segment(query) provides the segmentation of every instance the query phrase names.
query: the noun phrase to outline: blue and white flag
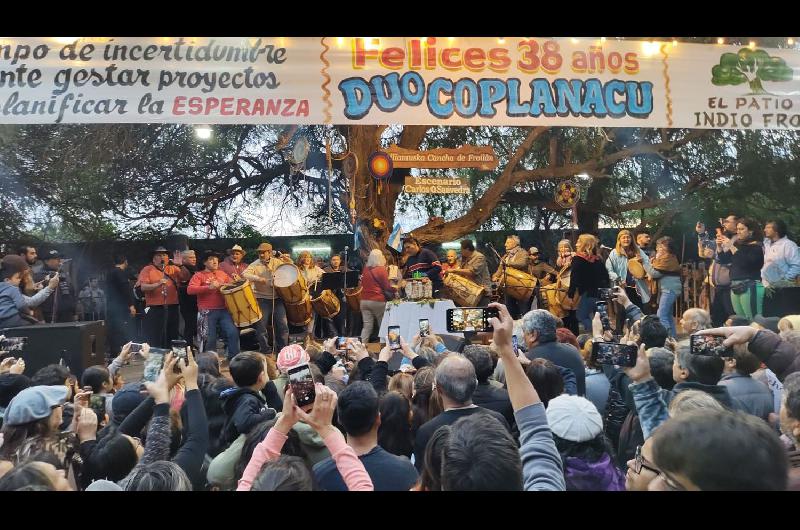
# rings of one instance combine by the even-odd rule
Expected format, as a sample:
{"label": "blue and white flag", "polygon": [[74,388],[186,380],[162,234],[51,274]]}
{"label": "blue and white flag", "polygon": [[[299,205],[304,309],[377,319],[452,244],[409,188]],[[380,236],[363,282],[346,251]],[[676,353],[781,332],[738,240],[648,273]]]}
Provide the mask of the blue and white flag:
{"label": "blue and white flag", "polygon": [[402,242],[402,238],[403,232],[400,224],[398,222],[394,227],[392,232],[387,242],[387,246],[392,247],[397,253],[401,252]]}

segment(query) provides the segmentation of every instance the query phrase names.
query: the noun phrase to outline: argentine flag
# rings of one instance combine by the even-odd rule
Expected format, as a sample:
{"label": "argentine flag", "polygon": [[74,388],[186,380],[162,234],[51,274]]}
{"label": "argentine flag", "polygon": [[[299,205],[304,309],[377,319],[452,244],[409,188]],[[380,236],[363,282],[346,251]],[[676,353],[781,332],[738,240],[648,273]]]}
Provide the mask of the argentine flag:
{"label": "argentine flag", "polygon": [[394,227],[392,232],[387,242],[387,246],[393,248],[398,254],[401,250],[402,242],[402,238],[403,232],[400,224],[398,222]]}

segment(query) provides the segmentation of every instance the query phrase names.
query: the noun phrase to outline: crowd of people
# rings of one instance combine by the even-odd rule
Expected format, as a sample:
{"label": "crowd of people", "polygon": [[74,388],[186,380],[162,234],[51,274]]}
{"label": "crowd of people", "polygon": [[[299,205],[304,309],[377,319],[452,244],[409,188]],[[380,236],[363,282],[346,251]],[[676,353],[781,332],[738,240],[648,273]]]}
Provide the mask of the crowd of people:
{"label": "crowd of people", "polygon": [[[763,292],[768,289],[788,308],[800,269],[797,250],[780,221],[767,222],[763,243],[756,223],[730,216],[713,241],[698,223],[698,251],[711,261],[712,311],[692,307],[673,319],[675,299],[681,294],[680,264],[671,238],[659,238],[651,251],[649,234],[620,231],[614,249],[604,249],[592,233],[560,242],[554,263],[541,262],[538,249],[523,250],[517,237],[509,237],[499,270],[490,277],[484,256],[468,241],[462,242],[462,257],[444,261],[412,239],[407,241],[405,267],[393,279],[381,250],[373,250],[361,274],[362,340],[338,341],[347,334],[332,318],[322,326],[324,343],[309,329],[302,344],[289,344],[286,308],[272,282],[272,272],[289,260],[262,243],[257,261],[245,265],[240,247],[225,260],[211,252],[198,261],[190,250],[172,264],[165,249],[157,249],[137,280],[149,308],[152,344],[135,345],[110,326],[119,353],[105,366],[88,367],[77,379],[67,366],[51,365],[25,376],[25,360],[6,353],[0,365],[0,490],[137,490],[345,491],[526,490],[609,491],[678,490],[794,490],[800,488],[800,315],[789,312],[764,318]],[[446,292],[449,274],[462,275],[485,289],[481,300],[487,304],[492,282],[509,277],[508,267],[522,267],[540,281],[527,301],[504,294],[508,304],[489,303],[500,315],[489,319],[494,331],[454,341],[441,329],[377,349],[368,344],[383,314],[383,306],[402,290],[402,277],[426,278],[436,294]],[[21,309],[37,307],[60,286],[57,274],[31,296],[24,291],[32,273],[25,255],[4,257],[0,290],[0,328],[16,323]],[[254,325],[260,347],[240,352],[238,331],[218,289],[238,279],[249,279],[264,318]],[[119,369],[136,356],[165,359],[155,380],[124,381]],[[178,336],[180,319],[197,323],[184,354],[163,340]],[[296,264],[309,284],[325,272],[305,253]],[[628,362],[600,359],[601,344],[633,353]],[[128,282],[127,260],[120,256],[109,284]],[[107,314],[128,317],[135,311],[129,296]],[[703,337],[720,337],[720,347],[701,349],[695,346]],[[390,362],[398,352],[405,361],[390,371]],[[305,372],[313,383],[314,393],[297,376]],[[196,307],[185,307],[183,292],[194,297]],[[218,327],[226,346],[217,348]],[[203,318],[186,318],[194,310]]]}

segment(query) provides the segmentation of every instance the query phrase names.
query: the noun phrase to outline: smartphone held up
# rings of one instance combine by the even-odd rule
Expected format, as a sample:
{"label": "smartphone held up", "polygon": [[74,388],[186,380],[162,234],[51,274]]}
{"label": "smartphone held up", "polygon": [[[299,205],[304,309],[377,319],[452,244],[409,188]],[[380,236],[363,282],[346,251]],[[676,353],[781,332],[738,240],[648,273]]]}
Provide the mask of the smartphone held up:
{"label": "smartphone held up", "polygon": [[316,397],[313,375],[308,364],[304,364],[288,370],[289,381],[296,404],[303,410],[309,410],[313,404]]}
{"label": "smartphone held up", "polygon": [[468,332],[493,332],[493,328],[489,322],[489,318],[499,318],[499,312],[496,308],[488,307],[464,307],[460,308],[452,308],[447,310],[447,330],[449,333]]}
{"label": "smartphone held up", "polygon": [[638,347],[633,344],[623,344],[612,342],[596,342],[592,344],[592,350],[591,359],[595,364],[612,365],[623,367],[632,367],[636,365],[638,354]]}
{"label": "smartphone held up", "polygon": [[725,347],[723,344],[725,337],[721,336],[707,335],[690,335],[690,352],[695,355],[708,356],[729,357],[733,357],[734,353],[732,347]]}

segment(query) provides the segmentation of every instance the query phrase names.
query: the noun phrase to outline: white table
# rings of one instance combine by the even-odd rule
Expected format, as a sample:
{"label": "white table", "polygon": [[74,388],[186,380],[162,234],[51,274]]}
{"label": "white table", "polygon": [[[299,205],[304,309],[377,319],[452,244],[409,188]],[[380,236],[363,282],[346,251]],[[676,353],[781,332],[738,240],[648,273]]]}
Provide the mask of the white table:
{"label": "white table", "polygon": [[428,319],[431,332],[438,335],[443,334],[455,335],[457,333],[448,333],[446,327],[446,310],[456,307],[452,300],[438,300],[432,305],[427,302],[422,303],[411,301],[398,304],[387,303],[385,311],[379,332],[380,341],[385,344],[389,326],[399,326],[401,335],[409,345],[412,338],[419,333],[419,319]]}

